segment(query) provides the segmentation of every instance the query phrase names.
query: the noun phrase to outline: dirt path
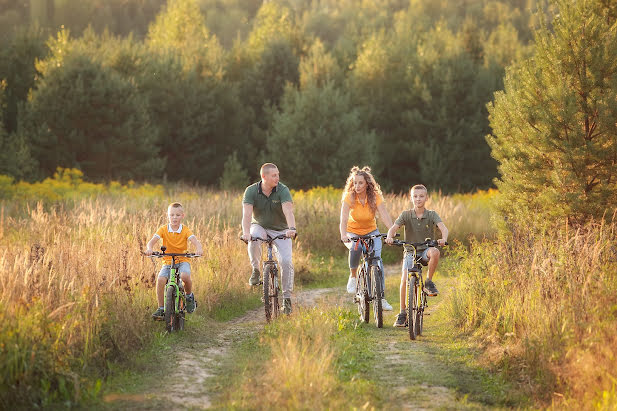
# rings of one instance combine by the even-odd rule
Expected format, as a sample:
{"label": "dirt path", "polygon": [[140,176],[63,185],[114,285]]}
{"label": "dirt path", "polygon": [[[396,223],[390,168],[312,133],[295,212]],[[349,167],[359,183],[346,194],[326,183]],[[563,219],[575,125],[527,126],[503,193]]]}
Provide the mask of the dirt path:
{"label": "dirt path", "polygon": [[[415,341],[410,341],[406,329],[392,327],[398,308],[398,301],[392,296],[398,275],[398,267],[386,267],[387,285],[394,311],[384,313],[384,329],[376,329],[371,315],[371,322],[365,328],[370,332],[366,343],[375,347],[377,360],[372,367],[370,378],[381,390],[382,403],[391,408],[420,410],[437,409],[489,409],[493,397],[490,391],[494,389],[495,382],[484,378],[486,372],[473,369],[460,354],[452,354],[462,347],[457,347],[447,323],[447,319],[440,311],[444,295],[450,291],[452,280],[443,280],[439,283],[442,296],[429,300],[429,316],[425,317],[424,335]],[[230,358],[233,349],[256,335],[265,325],[264,309],[260,308],[248,312],[243,316],[224,323],[211,322],[206,333],[195,333],[195,337],[180,339],[170,356],[175,359],[174,376],[167,381],[174,381],[173,386],[156,389],[148,389],[146,394],[115,397],[108,395],[106,402],[115,409],[204,409],[218,406],[212,401],[222,389],[216,373],[225,372],[221,365]],[[343,286],[335,288],[305,290],[296,293],[294,310],[299,311],[317,306],[328,307],[340,306],[357,311]]]}

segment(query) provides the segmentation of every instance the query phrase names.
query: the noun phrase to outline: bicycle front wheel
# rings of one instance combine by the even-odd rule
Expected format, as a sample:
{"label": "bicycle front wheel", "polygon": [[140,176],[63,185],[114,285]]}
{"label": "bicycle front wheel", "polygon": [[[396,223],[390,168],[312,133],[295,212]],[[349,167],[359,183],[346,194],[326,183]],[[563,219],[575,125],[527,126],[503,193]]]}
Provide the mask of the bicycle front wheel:
{"label": "bicycle front wheel", "polygon": [[176,296],[176,288],[173,286],[167,286],[165,297],[164,318],[167,332],[174,332],[177,321],[176,318],[175,302]]}
{"label": "bicycle front wheel", "polygon": [[375,321],[378,328],[383,328],[383,314],[382,299],[383,295],[382,282],[382,272],[380,268],[376,266],[372,266],[371,268],[373,288],[373,305]]}
{"label": "bicycle front wheel", "polygon": [[407,301],[407,310],[408,326],[409,336],[411,340],[416,340],[416,329],[417,313],[418,309],[416,295],[417,297],[417,278],[414,276],[408,276]]}
{"label": "bicycle front wheel", "polygon": [[423,320],[424,310],[426,306],[426,298],[427,296],[422,287],[419,287],[418,292],[418,306],[416,322],[417,326],[416,327],[416,334],[421,337],[423,330]]}
{"label": "bicycle front wheel", "polygon": [[357,285],[358,310],[360,314],[361,318],[365,323],[369,323],[369,317],[370,311],[368,290],[366,274],[364,266],[358,270]]}
{"label": "bicycle front wheel", "polygon": [[276,318],[280,315],[279,294],[278,277],[278,273],[276,267],[271,267],[270,270],[269,293],[271,302],[270,304],[272,312],[272,317]]}
{"label": "bicycle front wheel", "polygon": [[271,303],[270,294],[270,289],[271,277],[270,273],[273,268],[269,265],[265,265],[263,272],[263,298],[265,314],[266,321],[269,322],[271,321],[273,310]]}

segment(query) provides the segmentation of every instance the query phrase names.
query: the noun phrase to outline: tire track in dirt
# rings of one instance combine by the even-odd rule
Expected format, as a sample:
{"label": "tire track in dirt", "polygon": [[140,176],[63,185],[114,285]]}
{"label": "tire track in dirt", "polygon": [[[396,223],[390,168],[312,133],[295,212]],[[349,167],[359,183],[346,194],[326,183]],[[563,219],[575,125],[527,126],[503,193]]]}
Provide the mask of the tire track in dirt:
{"label": "tire track in dirt", "polygon": [[[164,394],[152,393],[151,397],[159,402],[166,403],[181,408],[205,409],[212,406],[212,398],[216,393],[212,392],[210,380],[217,377],[214,371],[228,354],[233,344],[256,334],[261,331],[266,323],[264,309],[261,307],[250,311],[241,316],[221,324],[217,324],[217,329],[206,340],[198,341],[184,341],[176,348],[177,359],[172,378],[173,384],[166,386]],[[331,293],[336,289],[325,288],[301,291],[296,294],[294,310],[313,307],[322,296]]]}

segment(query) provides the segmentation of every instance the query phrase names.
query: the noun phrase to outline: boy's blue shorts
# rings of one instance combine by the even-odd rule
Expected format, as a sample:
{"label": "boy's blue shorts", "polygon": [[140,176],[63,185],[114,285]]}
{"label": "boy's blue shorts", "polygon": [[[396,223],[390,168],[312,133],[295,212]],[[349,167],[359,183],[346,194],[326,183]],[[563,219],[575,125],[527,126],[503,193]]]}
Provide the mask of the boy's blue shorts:
{"label": "boy's blue shorts", "polygon": [[[190,277],[191,271],[190,264],[187,262],[182,262],[178,264],[178,269],[180,273],[187,273]],[[171,265],[164,265],[161,269],[158,276],[159,277],[169,278],[170,277],[170,273]]]}

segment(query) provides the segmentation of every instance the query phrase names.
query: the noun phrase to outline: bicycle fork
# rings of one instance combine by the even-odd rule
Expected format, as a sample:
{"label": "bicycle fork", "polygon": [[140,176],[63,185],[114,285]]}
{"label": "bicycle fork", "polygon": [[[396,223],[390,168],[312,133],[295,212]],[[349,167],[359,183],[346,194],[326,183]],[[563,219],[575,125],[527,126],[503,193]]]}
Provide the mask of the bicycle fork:
{"label": "bicycle fork", "polygon": [[174,302],[175,312],[179,312],[181,288],[178,283],[178,281],[176,278],[176,269],[172,268],[170,271],[170,278],[165,288],[164,297],[164,307],[166,306],[167,298],[167,291],[168,287],[175,287],[175,298]]}

